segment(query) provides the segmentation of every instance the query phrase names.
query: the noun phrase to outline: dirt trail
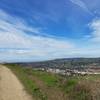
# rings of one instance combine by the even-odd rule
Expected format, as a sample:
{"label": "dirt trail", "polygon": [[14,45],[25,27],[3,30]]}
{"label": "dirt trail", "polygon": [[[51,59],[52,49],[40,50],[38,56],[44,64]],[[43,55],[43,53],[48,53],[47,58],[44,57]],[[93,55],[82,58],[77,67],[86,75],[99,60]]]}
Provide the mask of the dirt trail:
{"label": "dirt trail", "polygon": [[33,100],[30,95],[25,92],[27,91],[25,91],[23,86],[19,81],[15,75],[11,72],[11,70],[6,67],[2,65],[0,65],[0,100]]}

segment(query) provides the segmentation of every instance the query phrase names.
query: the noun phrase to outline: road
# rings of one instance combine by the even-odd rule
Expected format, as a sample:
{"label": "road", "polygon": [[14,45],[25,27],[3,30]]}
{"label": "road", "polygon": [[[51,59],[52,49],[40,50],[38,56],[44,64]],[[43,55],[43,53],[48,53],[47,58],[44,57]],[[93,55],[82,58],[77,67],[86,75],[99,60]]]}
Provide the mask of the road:
{"label": "road", "polygon": [[5,66],[1,65],[0,66],[0,100],[33,100],[31,96],[25,91],[23,86],[18,79],[12,72],[12,71]]}

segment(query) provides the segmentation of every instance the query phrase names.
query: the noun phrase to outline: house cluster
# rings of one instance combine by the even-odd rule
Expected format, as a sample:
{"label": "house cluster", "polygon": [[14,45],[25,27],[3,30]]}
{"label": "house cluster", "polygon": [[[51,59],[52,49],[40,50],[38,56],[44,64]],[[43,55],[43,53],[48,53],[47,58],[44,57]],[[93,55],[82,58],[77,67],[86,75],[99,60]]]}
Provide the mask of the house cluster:
{"label": "house cluster", "polygon": [[97,71],[93,69],[87,69],[83,70],[79,71],[81,70],[71,69],[66,69],[52,68],[34,68],[34,70],[40,70],[48,72],[53,73],[64,75],[70,76],[71,75],[75,76],[76,75],[85,75],[96,74],[100,74],[100,71]]}

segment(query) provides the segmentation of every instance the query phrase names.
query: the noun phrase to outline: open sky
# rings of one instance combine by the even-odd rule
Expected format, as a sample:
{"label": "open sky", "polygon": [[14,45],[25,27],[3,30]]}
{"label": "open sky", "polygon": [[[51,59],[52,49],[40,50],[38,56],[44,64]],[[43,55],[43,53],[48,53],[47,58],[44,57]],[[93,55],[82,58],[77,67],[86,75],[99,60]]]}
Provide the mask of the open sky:
{"label": "open sky", "polygon": [[57,58],[88,57],[100,57],[100,0],[48,0],[0,0],[0,62],[8,62],[35,61],[39,61],[53,59]]}

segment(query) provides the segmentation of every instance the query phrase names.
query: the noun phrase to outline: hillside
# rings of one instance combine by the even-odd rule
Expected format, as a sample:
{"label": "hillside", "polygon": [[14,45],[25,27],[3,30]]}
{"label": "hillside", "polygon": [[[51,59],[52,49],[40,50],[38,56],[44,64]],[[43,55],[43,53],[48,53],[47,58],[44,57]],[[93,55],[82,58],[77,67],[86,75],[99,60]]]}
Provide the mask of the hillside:
{"label": "hillside", "polygon": [[67,68],[72,69],[81,69],[94,67],[95,68],[99,68],[100,66],[100,58],[66,58],[64,59],[59,59],[46,61],[38,62],[33,62],[21,63],[17,63],[15,64],[20,65],[26,67],[41,68],[58,68],[63,69]]}
{"label": "hillside", "polygon": [[100,75],[90,75],[82,76],[78,75],[74,76],[64,76],[57,74],[50,73],[43,71],[38,71],[33,69],[29,67],[22,67],[18,65],[14,64],[5,65],[7,66],[11,69],[23,84],[24,85],[26,90],[37,100],[100,100]]}

